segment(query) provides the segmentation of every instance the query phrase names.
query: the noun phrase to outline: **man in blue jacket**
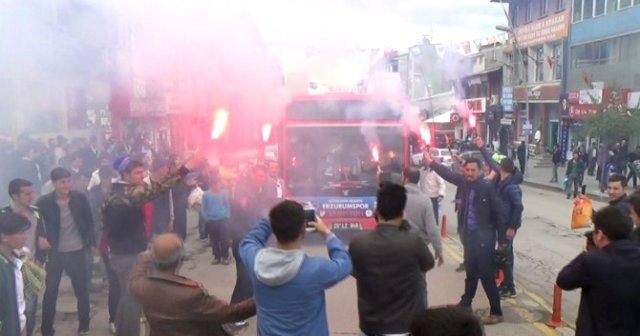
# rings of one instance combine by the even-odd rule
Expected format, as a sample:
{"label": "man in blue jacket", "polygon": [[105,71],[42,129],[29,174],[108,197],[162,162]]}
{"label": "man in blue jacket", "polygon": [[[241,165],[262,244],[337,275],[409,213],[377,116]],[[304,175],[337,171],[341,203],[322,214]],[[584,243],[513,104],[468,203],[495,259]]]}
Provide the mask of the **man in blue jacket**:
{"label": "man in blue jacket", "polygon": [[482,178],[482,164],[480,160],[472,157],[465,161],[462,170],[462,174],[454,173],[448,168],[433,161],[429,153],[424,152],[424,162],[443,178],[459,188],[461,199],[459,207],[460,216],[464,238],[464,263],[466,268],[465,291],[458,305],[470,308],[477,289],[478,281],[481,281],[490,303],[490,315],[482,319],[484,324],[490,324],[502,323],[503,319],[499,294],[495,280],[496,266],[496,236],[500,243],[505,243],[505,225],[504,212],[496,193],[496,188]]}
{"label": "man in blue jacket", "polygon": [[[269,211],[269,220],[264,219],[251,229],[240,245],[240,255],[254,286],[254,295],[257,307],[258,335],[263,336],[298,335],[302,336],[329,335],[326,312],[324,291],[350,275],[352,271],[352,264],[348,253],[340,240],[318,218],[314,224],[315,230],[326,238],[327,246],[330,259],[308,256],[301,250],[306,230],[305,212],[300,204],[285,199]],[[272,232],[276,235],[277,243],[276,247],[264,247]]]}

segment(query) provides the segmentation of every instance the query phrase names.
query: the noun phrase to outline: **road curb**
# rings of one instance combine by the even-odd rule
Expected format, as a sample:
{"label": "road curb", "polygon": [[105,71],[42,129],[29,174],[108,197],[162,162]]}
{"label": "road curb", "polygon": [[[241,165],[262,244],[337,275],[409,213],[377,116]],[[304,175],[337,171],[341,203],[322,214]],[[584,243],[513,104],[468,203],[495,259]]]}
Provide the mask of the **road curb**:
{"label": "road curb", "polygon": [[[575,331],[575,324],[567,323],[567,326],[563,328],[552,328],[548,326],[540,321],[532,319],[524,314],[516,310],[516,314],[525,319],[546,336],[554,336],[563,335],[565,331]],[[534,302],[539,305],[539,307],[551,314],[552,312],[552,308],[548,302],[527,288],[521,283],[517,281],[517,285],[523,294]],[[462,245],[460,241],[454,237],[448,235],[448,239],[443,239],[443,248],[448,255],[457,262],[461,263],[463,260],[462,256],[451,246],[455,245],[462,248]],[[510,304],[514,308],[518,308],[516,305]]]}

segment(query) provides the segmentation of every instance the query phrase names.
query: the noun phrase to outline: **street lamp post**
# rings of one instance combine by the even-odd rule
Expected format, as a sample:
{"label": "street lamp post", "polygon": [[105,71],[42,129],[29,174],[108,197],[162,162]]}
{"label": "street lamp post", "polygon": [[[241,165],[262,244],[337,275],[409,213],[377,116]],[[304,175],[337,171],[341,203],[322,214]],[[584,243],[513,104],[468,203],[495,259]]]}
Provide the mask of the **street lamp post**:
{"label": "street lamp post", "polygon": [[[518,42],[517,35],[513,29],[510,18],[506,12],[505,13],[508,19],[509,27],[501,25],[495,26],[496,30],[508,33],[513,37],[515,51],[513,56],[518,55],[518,61],[513,60],[513,69],[519,68],[520,63],[524,72],[528,71],[521,53],[520,45]],[[528,79],[528,73],[524,73],[524,77],[518,71],[518,76],[521,80],[525,96],[526,124],[530,126],[530,107],[529,102]],[[529,169],[528,170],[530,136],[532,129],[527,131],[525,138],[526,143],[525,154],[525,177],[528,177]]]}

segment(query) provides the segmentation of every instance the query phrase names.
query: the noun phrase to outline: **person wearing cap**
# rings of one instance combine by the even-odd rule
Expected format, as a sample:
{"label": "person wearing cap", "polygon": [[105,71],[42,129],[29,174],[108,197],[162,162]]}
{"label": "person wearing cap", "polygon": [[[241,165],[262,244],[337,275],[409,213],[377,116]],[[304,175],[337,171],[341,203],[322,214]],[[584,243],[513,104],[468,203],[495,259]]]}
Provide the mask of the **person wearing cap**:
{"label": "person wearing cap", "polygon": [[29,220],[25,217],[13,212],[0,213],[0,297],[2,300],[0,307],[0,335],[15,336],[22,335],[26,335],[27,316],[26,315],[26,303],[24,293],[24,282],[22,274],[22,269],[23,265],[21,259],[16,255],[15,251],[24,247],[27,240],[27,232],[30,226]]}
{"label": "person wearing cap", "polygon": [[46,238],[51,247],[47,252],[45,291],[42,304],[43,308],[41,331],[43,336],[55,335],[54,323],[59,286],[64,271],[71,279],[72,285],[78,303],[79,334],[87,334],[90,326],[89,275],[89,268],[87,262],[88,255],[96,246],[93,218],[89,202],[85,194],[71,189],[72,181],[72,175],[70,171],[64,168],[58,167],[52,170],[50,178],[56,191],[42,196],[36,203],[42,217],[46,233]]}
{"label": "person wearing cap", "polygon": [[256,307],[254,299],[248,299],[236,304],[229,304],[213,295],[209,295],[200,282],[177,275],[185,255],[183,241],[174,233],[157,235],[152,242],[150,249],[140,254],[134,271],[131,276],[128,284],[130,292],[141,303],[145,315],[150,326],[150,335],[161,336],[180,336],[184,335],[201,336],[228,336],[227,332],[222,328],[222,324],[231,323],[243,320],[255,315]]}
{"label": "person wearing cap", "polygon": [[202,154],[198,152],[191,159],[175,171],[169,173],[163,180],[151,185],[144,183],[145,167],[144,163],[129,156],[120,157],[114,163],[114,168],[121,174],[121,180],[113,184],[112,189],[103,206],[102,213],[104,228],[110,248],[110,259],[112,268],[116,275],[117,285],[121,287],[121,292],[114,324],[115,334],[124,336],[139,335],[140,327],[141,307],[131,295],[127,289],[126,283],[135,265],[138,254],[146,250],[148,239],[145,224],[145,204],[159,197],[166,191],[174,186],[192,169],[202,161]]}

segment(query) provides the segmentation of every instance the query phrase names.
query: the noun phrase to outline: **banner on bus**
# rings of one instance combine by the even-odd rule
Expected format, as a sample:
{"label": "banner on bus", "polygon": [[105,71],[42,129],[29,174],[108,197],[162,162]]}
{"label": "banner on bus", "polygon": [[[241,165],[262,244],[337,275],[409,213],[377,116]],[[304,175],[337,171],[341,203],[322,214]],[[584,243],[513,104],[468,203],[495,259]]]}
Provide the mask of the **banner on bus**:
{"label": "banner on bus", "polygon": [[374,217],[376,197],[296,197],[296,200],[313,204],[317,215],[324,220],[325,224],[335,231],[346,230],[371,230],[375,228],[377,224]]}

